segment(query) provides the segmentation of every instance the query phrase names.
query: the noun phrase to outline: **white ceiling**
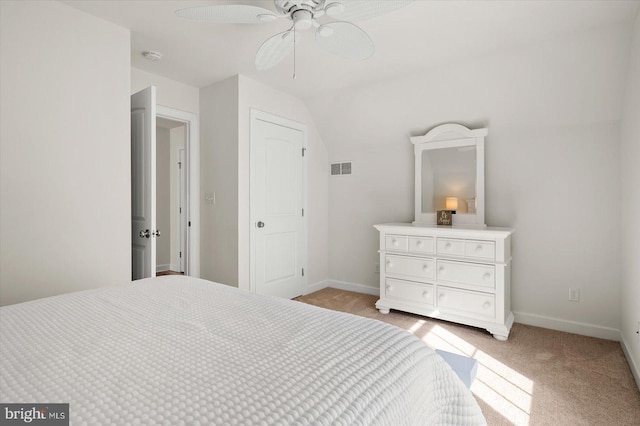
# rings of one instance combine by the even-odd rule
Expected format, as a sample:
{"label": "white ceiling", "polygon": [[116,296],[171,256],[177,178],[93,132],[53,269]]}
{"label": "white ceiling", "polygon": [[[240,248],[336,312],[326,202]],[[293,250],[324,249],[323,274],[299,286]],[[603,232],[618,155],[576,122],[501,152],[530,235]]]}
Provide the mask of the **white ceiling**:
{"label": "white ceiling", "polygon": [[[186,7],[228,3],[254,4],[275,11],[272,0],[160,1],[122,1],[65,0],[69,5],[127,28],[131,30],[132,66],[198,87],[203,87],[237,74],[242,74],[303,99],[339,91],[349,87],[360,86],[426,69],[568,34],[625,22],[631,25],[638,11],[640,0],[606,1],[587,0],[579,1],[543,0],[517,1],[442,1],[416,0],[408,6],[392,13],[359,23],[376,44],[376,54],[369,60],[353,62],[334,57],[314,46],[314,35],[311,30],[304,33],[297,52],[297,78],[292,80],[293,64],[292,57],[268,71],[255,71],[254,56],[261,43],[270,36],[288,29],[289,23],[283,19],[263,24],[221,24],[186,21],[175,16],[174,11]],[[143,50],[158,50],[164,55],[161,62],[151,62],[140,56]]]}

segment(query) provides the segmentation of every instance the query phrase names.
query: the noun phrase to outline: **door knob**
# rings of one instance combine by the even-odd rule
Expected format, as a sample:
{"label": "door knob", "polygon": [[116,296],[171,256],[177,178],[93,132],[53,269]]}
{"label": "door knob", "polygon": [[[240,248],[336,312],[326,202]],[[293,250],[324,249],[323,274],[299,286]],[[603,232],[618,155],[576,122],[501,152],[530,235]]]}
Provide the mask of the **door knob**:
{"label": "door knob", "polygon": [[161,236],[161,232],[158,230],[155,231],[151,234],[156,237],[160,237]]}
{"label": "door knob", "polygon": [[140,238],[150,238],[150,234],[151,236],[149,229],[145,229],[147,230],[141,231],[139,233]]}
{"label": "door knob", "polygon": [[259,228],[263,228],[265,226],[264,222],[260,221],[258,221],[256,225]]}

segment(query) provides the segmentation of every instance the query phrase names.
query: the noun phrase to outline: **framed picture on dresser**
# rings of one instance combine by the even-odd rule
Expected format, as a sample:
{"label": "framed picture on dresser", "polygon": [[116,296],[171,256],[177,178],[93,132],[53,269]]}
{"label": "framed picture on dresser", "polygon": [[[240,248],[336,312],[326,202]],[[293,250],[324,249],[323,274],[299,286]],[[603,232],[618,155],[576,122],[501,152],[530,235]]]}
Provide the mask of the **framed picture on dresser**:
{"label": "framed picture on dresser", "polygon": [[447,210],[439,210],[441,211],[437,211],[437,225],[451,226],[452,224],[452,212]]}

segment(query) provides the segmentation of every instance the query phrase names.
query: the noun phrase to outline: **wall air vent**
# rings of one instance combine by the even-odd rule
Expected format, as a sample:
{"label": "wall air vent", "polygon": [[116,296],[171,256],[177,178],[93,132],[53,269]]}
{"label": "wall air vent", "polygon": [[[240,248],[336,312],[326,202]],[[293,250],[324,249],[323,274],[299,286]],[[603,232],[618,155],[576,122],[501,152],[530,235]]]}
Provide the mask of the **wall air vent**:
{"label": "wall air vent", "polygon": [[340,163],[331,163],[330,166],[331,174],[332,176],[339,175],[351,175],[352,173],[352,162],[342,162]]}

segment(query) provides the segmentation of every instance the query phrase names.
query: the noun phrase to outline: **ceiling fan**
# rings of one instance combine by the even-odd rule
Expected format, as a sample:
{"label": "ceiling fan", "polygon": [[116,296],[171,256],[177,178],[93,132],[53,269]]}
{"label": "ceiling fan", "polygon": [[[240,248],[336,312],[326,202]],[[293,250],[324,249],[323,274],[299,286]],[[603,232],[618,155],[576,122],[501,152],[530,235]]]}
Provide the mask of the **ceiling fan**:
{"label": "ceiling fan", "polygon": [[[220,23],[251,24],[269,23],[284,18],[292,22],[290,28],[269,38],[261,45],[256,54],[255,62],[257,70],[264,70],[274,67],[293,51],[295,60],[295,43],[301,39],[300,32],[314,27],[316,42],[319,46],[329,52],[345,59],[362,60],[370,57],[376,52],[373,42],[366,32],[350,21],[359,21],[375,17],[403,7],[414,0],[274,0],[276,12],[254,5],[236,4],[215,5],[186,8],[175,11],[176,15],[182,18],[198,21],[206,21]],[[328,17],[327,22],[321,23],[318,18]]]}

